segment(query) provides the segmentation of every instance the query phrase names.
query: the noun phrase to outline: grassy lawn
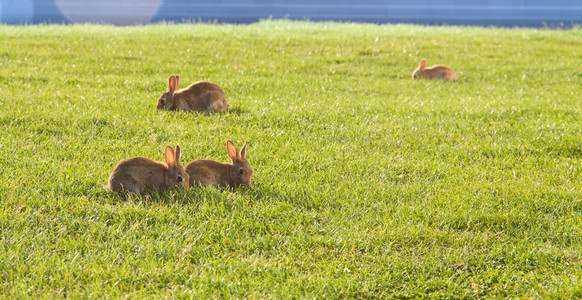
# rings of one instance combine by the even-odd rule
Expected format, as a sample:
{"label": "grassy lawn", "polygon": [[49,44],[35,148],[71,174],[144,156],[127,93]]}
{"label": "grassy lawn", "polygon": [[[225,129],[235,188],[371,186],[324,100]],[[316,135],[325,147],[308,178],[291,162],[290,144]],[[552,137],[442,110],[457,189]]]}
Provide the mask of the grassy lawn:
{"label": "grassy lawn", "polygon": [[[0,26],[0,297],[141,298],[145,296],[180,298],[379,298],[582,297],[582,66],[582,30],[508,29],[266,21],[250,25],[161,24],[135,27],[79,25]],[[228,162],[225,143],[229,138],[239,147],[248,140],[247,156],[254,169],[253,185],[234,191],[200,187],[148,197],[123,199],[102,189],[118,160],[139,155],[162,161],[164,146],[181,144],[183,163],[202,157]],[[155,111],[155,104],[172,73],[180,75],[182,87],[204,78],[222,85],[233,108],[225,113],[183,113]],[[458,74],[459,82],[411,80],[410,75],[423,57],[432,64],[449,64]]]}

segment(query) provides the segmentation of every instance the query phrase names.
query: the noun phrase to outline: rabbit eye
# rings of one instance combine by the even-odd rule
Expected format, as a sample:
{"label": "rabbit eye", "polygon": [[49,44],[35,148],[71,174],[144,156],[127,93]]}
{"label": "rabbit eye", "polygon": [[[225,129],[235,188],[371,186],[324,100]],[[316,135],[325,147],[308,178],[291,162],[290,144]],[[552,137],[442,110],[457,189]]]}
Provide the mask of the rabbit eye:
{"label": "rabbit eye", "polygon": [[242,174],[244,173],[243,169],[239,169],[239,174],[243,175]]}
{"label": "rabbit eye", "polygon": [[183,181],[183,177],[182,176],[178,176],[177,179],[178,182],[182,182]]}
{"label": "rabbit eye", "polygon": [[165,103],[165,99],[162,98],[160,101],[161,104],[164,104]]}

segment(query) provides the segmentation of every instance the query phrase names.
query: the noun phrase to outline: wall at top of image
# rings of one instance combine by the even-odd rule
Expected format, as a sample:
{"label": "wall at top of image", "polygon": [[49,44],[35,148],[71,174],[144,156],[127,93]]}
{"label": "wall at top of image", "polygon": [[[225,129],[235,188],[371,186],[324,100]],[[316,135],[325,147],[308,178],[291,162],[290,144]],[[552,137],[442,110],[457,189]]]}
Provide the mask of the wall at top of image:
{"label": "wall at top of image", "polygon": [[532,26],[537,27],[547,25],[569,25],[582,23],[582,1],[576,0],[443,0],[302,0],[120,0],[0,0],[0,23],[18,24],[39,23],[96,23],[128,25],[162,21],[194,21],[236,23],[248,23],[268,18],[281,18],[320,21],[328,20],[382,23],[449,24],[460,25]]}

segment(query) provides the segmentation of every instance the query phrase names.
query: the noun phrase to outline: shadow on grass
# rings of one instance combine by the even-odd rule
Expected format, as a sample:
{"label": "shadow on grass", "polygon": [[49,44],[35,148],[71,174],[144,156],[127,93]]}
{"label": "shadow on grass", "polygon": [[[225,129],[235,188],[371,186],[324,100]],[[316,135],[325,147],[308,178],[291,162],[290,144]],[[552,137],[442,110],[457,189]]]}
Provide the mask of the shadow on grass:
{"label": "shadow on grass", "polygon": [[155,113],[172,114],[181,113],[188,114],[192,114],[198,116],[204,116],[225,115],[237,115],[239,116],[245,114],[249,112],[249,110],[236,106],[238,107],[232,107],[223,112],[211,111],[205,111],[201,112],[197,111],[177,111],[159,110],[154,108],[155,112]]}
{"label": "shadow on grass", "polygon": [[233,107],[229,108],[226,112],[227,114],[242,115],[248,113],[249,111],[248,109],[244,109],[240,107],[236,106],[238,107]]}
{"label": "shadow on grass", "polygon": [[105,202],[113,205],[121,203],[130,202],[143,203],[147,205],[164,204],[170,205],[175,204],[187,205],[205,203],[224,203],[240,201],[241,197],[248,203],[267,201],[270,199],[281,197],[278,193],[273,194],[272,191],[264,191],[260,185],[244,186],[240,186],[233,189],[229,188],[196,185],[190,187],[186,190],[170,190],[161,193],[154,191],[139,196],[133,193],[129,193],[125,194],[113,192],[105,188],[95,190],[86,194],[87,197],[94,199],[100,202]]}
{"label": "shadow on grass", "polygon": [[119,194],[103,189],[86,195],[98,202],[111,204],[112,205],[127,204],[127,202],[131,202],[148,206],[163,205],[200,205],[219,206],[227,209],[242,208],[258,204],[264,204],[285,203],[292,206],[308,210],[316,210],[324,208],[338,207],[342,205],[334,201],[327,195],[319,193],[315,193],[308,189],[296,189],[289,191],[280,191],[275,187],[259,183],[255,183],[250,186],[239,186],[233,189],[227,188],[207,186],[191,186],[186,190],[172,190],[161,193],[153,192],[139,196],[132,194]]}

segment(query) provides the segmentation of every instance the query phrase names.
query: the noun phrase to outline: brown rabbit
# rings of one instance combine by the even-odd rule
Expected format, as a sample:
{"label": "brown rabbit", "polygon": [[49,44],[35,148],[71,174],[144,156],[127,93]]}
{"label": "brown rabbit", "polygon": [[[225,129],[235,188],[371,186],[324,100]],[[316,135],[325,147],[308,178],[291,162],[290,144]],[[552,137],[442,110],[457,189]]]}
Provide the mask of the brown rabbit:
{"label": "brown rabbit", "polygon": [[449,80],[454,81],[458,79],[455,73],[450,67],[443,65],[435,65],[431,67],[426,67],[427,60],[423,59],[420,62],[419,66],[412,74],[412,79],[424,78],[429,79],[438,79]]}
{"label": "brown rabbit", "polygon": [[169,189],[176,189],[179,187],[186,189],[189,185],[189,177],[180,163],[180,148],[177,144],[175,153],[171,146],[165,147],[165,163],[157,161],[144,157],[134,157],[122,160],[117,164],[110,176],[108,182],[108,188],[114,192],[125,193],[132,192],[139,196],[147,191],[153,191],[162,192]]}
{"label": "brown rabbit", "polygon": [[229,186],[232,188],[241,184],[250,185],[253,171],[250,165],[246,159],[246,141],[243,145],[239,153],[235,145],[230,140],[226,142],[228,154],[233,163],[223,163],[213,160],[205,159],[195,160],[190,162],[185,165],[185,169],[190,177],[190,185],[196,184],[203,185],[220,186],[224,187]]}
{"label": "brown rabbit", "polygon": [[217,111],[222,112],[231,106],[227,102],[224,90],[218,85],[214,83],[206,81],[198,81],[183,89],[177,90],[179,83],[179,76],[173,74],[169,79],[169,85],[167,91],[162,94],[158,99],[156,108],[158,109],[192,111],[191,110],[200,112],[205,111]]}

